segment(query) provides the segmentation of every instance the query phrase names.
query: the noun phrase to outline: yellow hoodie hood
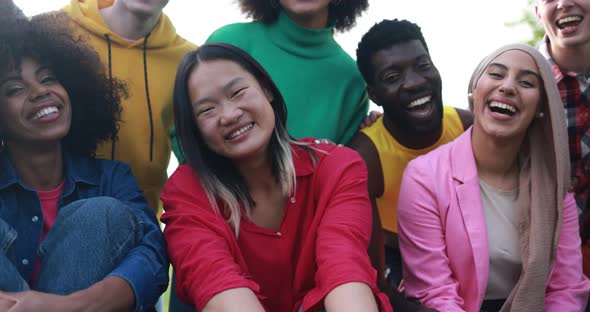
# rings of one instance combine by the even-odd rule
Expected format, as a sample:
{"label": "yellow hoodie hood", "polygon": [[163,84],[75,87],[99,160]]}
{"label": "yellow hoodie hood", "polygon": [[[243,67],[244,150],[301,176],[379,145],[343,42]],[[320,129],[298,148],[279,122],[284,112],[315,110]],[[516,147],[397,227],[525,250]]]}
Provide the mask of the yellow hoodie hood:
{"label": "yellow hoodie hood", "polygon": [[175,28],[168,17],[163,12],[153,30],[144,38],[130,42],[110,30],[100,15],[100,9],[112,5],[113,0],[71,0],[70,4],[63,9],[72,19],[76,32],[83,36],[98,53],[108,74],[126,82],[130,96],[122,102],[122,119],[116,144],[109,142],[101,145],[97,151],[97,157],[120,160],[130,164],[133,171],[154,212],[159,210],[159,194],[167,178],[166,171],[171,151],[170,140],[168,134],[173,122],[172,104],[174,80],[177,67],[185,53],[197,47],[175,33]]}
{"label": "yellow hoodie hood", "polygon": [[[113,43],[128,47],[139,46],[143,45],[143,39],[137,40],[133,42],[129,42],[110,30],[103,20],[100,14],[100,9],[111,6],[114,0],[72,0],[70,4],[63,9],[71,18],[83,27],[89,32],[99,36],[109,35]],[[176,34],[176,30],[169,18],[165,14],[161,14],[159,21],[151,32],[147,44],[148,49],[171,47],[175,45],[182,45],[186,43],[186,40]]]}

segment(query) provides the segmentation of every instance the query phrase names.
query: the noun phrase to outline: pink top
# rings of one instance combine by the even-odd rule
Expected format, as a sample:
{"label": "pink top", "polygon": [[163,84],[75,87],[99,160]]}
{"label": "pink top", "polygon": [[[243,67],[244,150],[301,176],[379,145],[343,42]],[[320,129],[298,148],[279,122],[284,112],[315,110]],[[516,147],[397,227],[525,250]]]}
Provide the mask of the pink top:
{"label": "pink top", "polygon": [[[471,143],[471,130],[468,130],[454,141],[412,161],[406,167],[401,185],[398,212],[400,247],[403,256],[405,291],[408,296],[417,298],[426,306],[442,311],[464,311],[477,312],[483,300],[488,280],[489,262],[487,233],[479,186],[479,180]],[[563,221],[558,246],[556,261],[552,269],[545,294],[545,311],[581,311],[585,305],[590,291],[590,281],[582,274],[578,219],[576,207],[572,195],[568,194],[564,200]]]}
{"label": "pink top", "polygon": [[311,311],[323,306],[323,299],[336,286],[350,282],[360,282],[369,285],[375,294],[382,311],[392,311],[389,301],[376,287],[376,271],[372,268],[367,252],[371,231],[371,207],[368,197],[366,184],[367,174],[364,163],[357,153],[345,147],[318,145],[313,146],[327,153],[317,152],[318,163],[314,166],[310,157],[301,147],[293,145],[296,174],[296,193],[288,198],[282,222],[277,232],[262,228],[243,218],[240,224],[239,240],[235,236],[233,230],[222,216],[214,212],[199,182],[188,165],[180,166],[168,181],[161,196],[165,212],[161,219],[166,225],[164,233],[168,246],[168,251],[176,272],[177,293],[181,299],[194,304],[199,312],[217,292],[245,286],[254,292],[267,311],[297,311],[301,305],[303,311]]}
{"label": "pink top", "polygon": [[[54,189],[47,191],[37,191],[38,196],[39,198],[43,216],[42,218],[43,222],[43,228],[41,236],[40,243],[44,240],[47,234],[53,225],[57,217],[58,213],[58,206],[60,197],[63,191],[64,185],[64,181]],[[34,268],[31,277],[30,284],[33,285],[37,280],[41,265],[39,257],[36,257]],[[39,220],[38,216],[36,220]]]}

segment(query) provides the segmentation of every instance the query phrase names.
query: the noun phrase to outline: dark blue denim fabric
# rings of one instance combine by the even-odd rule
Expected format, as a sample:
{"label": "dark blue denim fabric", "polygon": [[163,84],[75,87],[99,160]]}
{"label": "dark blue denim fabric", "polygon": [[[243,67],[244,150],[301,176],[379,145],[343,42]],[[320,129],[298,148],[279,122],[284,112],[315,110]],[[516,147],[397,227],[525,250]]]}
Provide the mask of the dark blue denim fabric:
{"label": "dark blue denim fabric", "polygon": [[[128,165],[115,161],[94,159],[64,154],[64,189],[59,201],[58,210],[78,200],[104,196],[113,198],[125,205],[141,220],[142,234],[141,241],[125,255],[108,275],[120,276],[129,282],[135,292],[136,300],[136,311],[141,311],[152,307],[166,288],[168,281],[168,261],[164,239],[154,214],[148,205]],[[36,258],[39,254],[40,240],[43,224],[43,216],[37,192],[26,185],[17,175],[6,153],[0,153],[0,251],[13,265],[24,280],[30,280]],[[112,228],[115,233],[120,229]],[[110,235],[104,233],[105,237]]]}

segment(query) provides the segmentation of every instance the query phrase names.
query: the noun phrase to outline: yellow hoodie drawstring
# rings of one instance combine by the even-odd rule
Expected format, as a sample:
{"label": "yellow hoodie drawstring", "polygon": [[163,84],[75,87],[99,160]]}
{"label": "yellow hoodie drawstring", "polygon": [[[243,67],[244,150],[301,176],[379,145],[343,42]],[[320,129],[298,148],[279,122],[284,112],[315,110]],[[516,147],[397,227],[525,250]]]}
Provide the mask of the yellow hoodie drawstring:
{"label": "yellow hoodie drawstring", "polygon": [[[108,56],[108,66],[109,80],[111,84],[111,93],[112,91],[112,64],[111,59],[112,55],[111,48],[111,41],[109,36],[108,33],[105,33],[104,36],[107,42]],[[111,160],[115,160],[115,145],[117,137],[117,130],[111,137],[111,142],[112,146],[111,151]]]}
{"label": "yellow hoodie drawstring", "polygon": [[[150,148],[149,152],[150,156],[150,162],[153,161],[154,130],[153,123],[153,118],[149,88],[148,78],[147,63],[147,41],[151,33],[149,33],[144,37],[143,48],[143,56],[144,76],[144,80],[146,95],[150,126]],[[109,79],[112,84],[112,56],[111,41],[108,33],[103,34],[107,43],[108,59],[108,63]],[[111,154],[111,159],[114,160],[115,158],[115,152],[116,132],[111,138],[112,143]]]}
{"label": "yellow hoodie drawstring", "polygon": [[143,54],[144,72],[144,76],[146,96],[149,115],[150,127],[150,162],[153,161],[153,150],[154,138],[153,119],[152,112],[150,95],[149,90],[148,76],[147,67],[147,41],[151,33],[151,32],[145,36],[143,46]]}

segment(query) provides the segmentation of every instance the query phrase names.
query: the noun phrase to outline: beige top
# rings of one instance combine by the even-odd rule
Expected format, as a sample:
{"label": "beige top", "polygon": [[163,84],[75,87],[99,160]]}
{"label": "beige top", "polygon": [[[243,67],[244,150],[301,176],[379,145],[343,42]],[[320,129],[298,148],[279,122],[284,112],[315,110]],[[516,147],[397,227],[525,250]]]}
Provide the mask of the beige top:
{"label": "beige top", "polygon": [[487,286],[484,299],[506,299],[518,281],[522,268],[522,261],[519,242],[516,204],[518,193],[517,189],[510,191],[504,191],[496,190],[480,178],[480,189],[486,225],[488,240],[489,262],[489,274]]}

